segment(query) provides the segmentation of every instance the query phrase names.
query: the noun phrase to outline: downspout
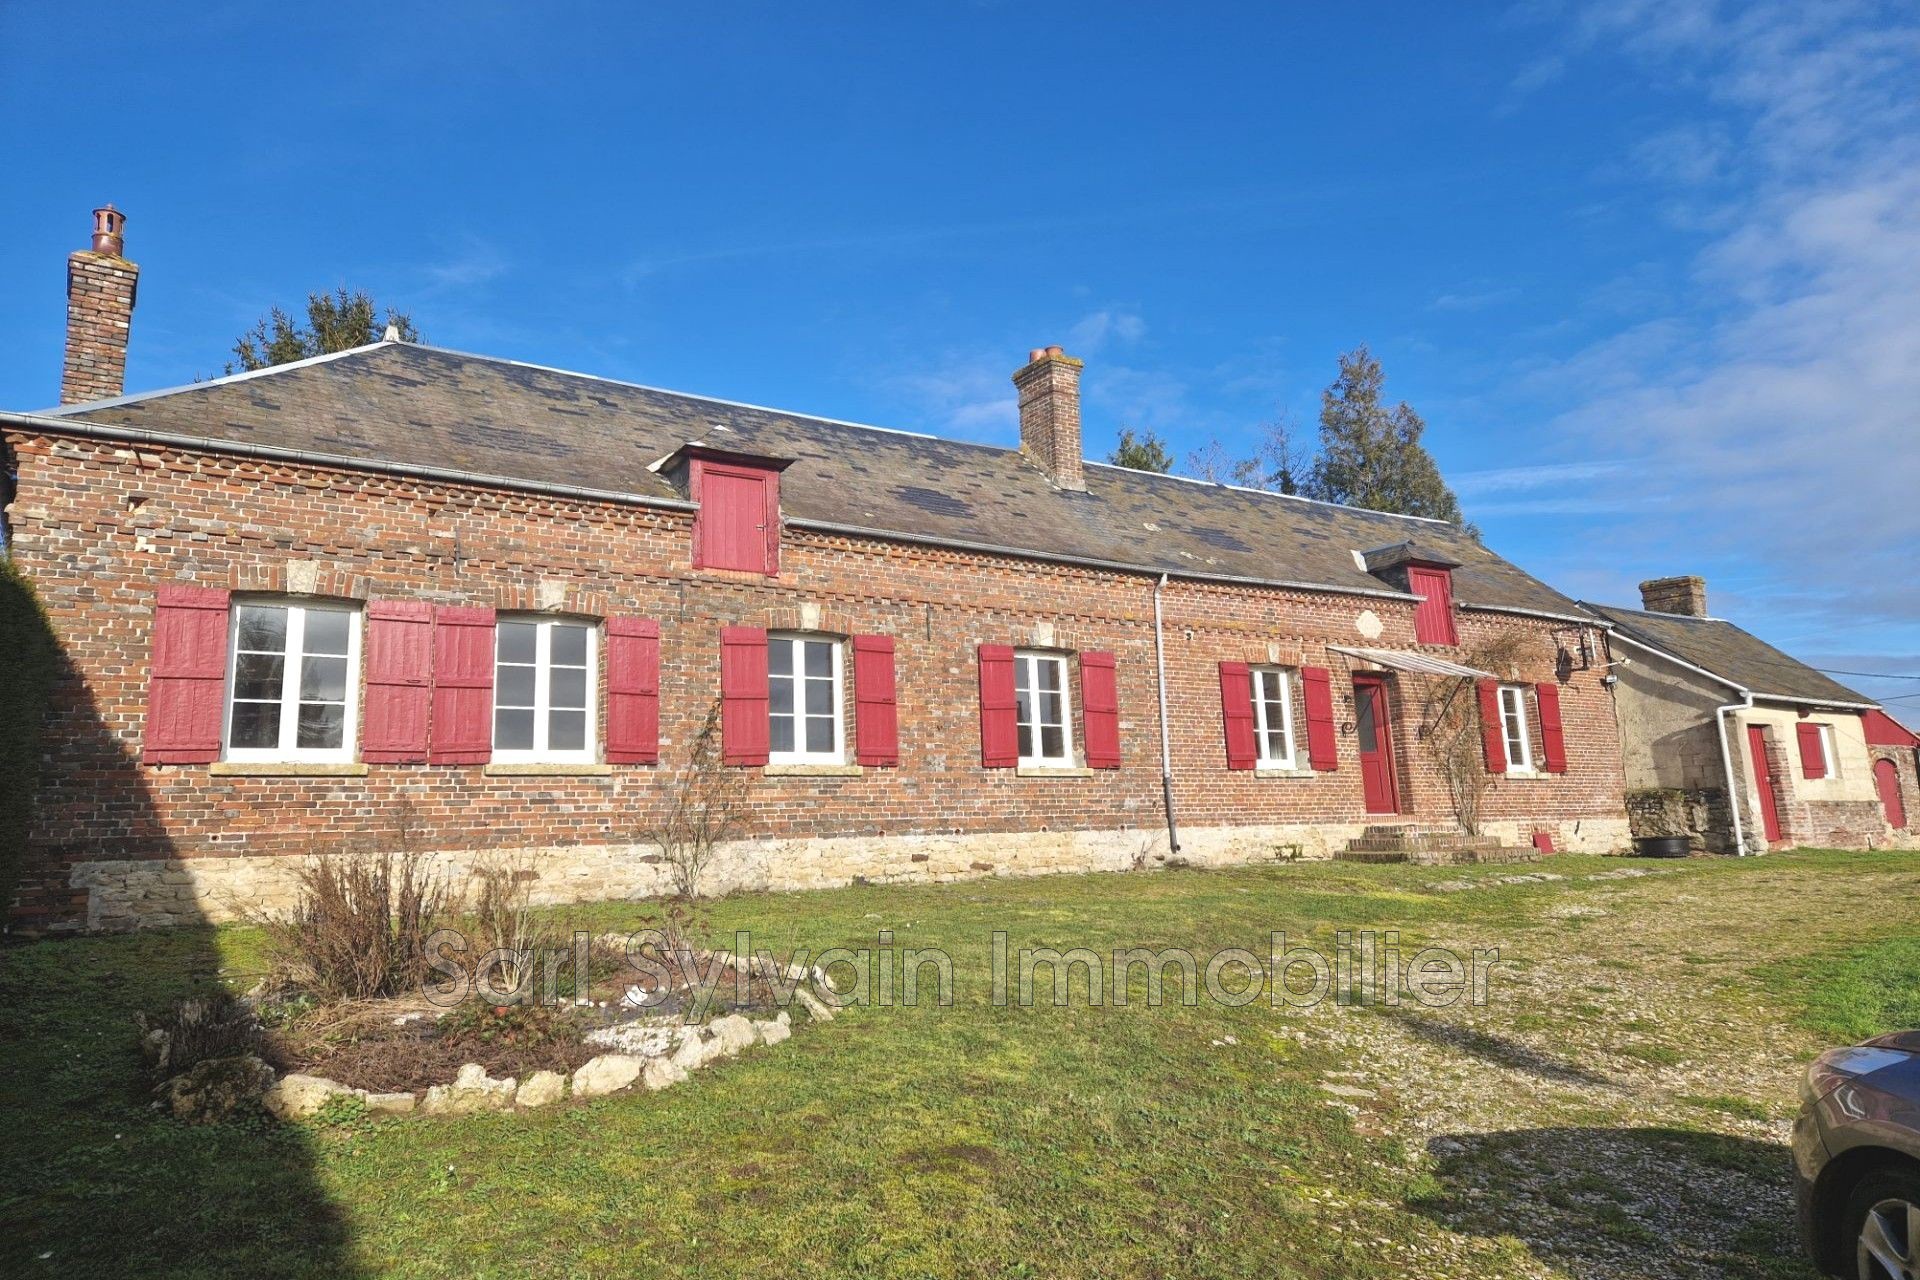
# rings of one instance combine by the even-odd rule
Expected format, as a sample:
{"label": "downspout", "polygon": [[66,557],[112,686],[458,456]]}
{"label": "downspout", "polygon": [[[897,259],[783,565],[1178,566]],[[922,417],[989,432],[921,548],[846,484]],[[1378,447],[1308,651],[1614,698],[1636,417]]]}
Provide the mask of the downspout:
{"label": "downspout", "polygon": [[1169,855],[1179,853],[1180,847],[1173,795],[1164,648],[1161,594],[1170,577],[1164,572],[1155,584],[1153,595],[1159,720],[1160,728],[1163,803],[1169,840]]}
{"label": "downspout", "polygon": [[1729,809],[1732,820],[1737,856],[1749,856],[1745,846],[1741,804],[1735,783],[1736,778],[1726,719],[1728,713],[1743,709],[1752,709],[1753,695],[1749,692],[1741,702],[1727,704],[1716,709],[1715,717],[1723,762]]}

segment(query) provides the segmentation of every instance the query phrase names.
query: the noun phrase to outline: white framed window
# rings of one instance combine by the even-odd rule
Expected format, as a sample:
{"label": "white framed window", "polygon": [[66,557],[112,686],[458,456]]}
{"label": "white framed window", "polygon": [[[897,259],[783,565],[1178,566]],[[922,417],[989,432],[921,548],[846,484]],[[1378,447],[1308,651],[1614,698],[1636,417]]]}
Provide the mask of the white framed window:
{"label": "white framed window", "polygon": [[844,719],[842,685],[842,641],[828,636],[774,634],[768,637],[769,711],[769,764],[844,764]]}
{"label": "white framed window", "polygon": [[1499,704],[1508,773],[1532,772],[1534,768],[1531,747],[1525,687],[1516,685],[1502,685],[1499,690]]}
{"label": "white framed window", "polygon": [[497,620],[492,759],[504,763],[586,763],[595,760],[596,748],[592,695],[596,687],[597,627],[579,620],[504,617]]}
{"label": "white framed window", "polygon": [[1251,673],[1258,759],[1260,768],[1293,769],[1296,763],[1291,694],[1292,678],[1287,670],[1276,668],[1254,668]]}
{"label": "white framed window", "polygon": [[1024,766],[1067,767],[1074,765],[1067,663],[1065,655],[1019,651],[1015,656],[1015,683],[1019,764]]}
{"label": "white framed window", "polygon": [[225,729],[225,757],[236,762],[349,762],[354,758],[359,678],[360,612],[354,607],[274,601],[240,601],[233,604]]}
{"label": "white framed window", "polygon": [[1834,725],[1822,722],[1815,725],[1818,736],[1818,744],[1821,755],[1823,772],[1825,777],[1835,777],[1839,776],[1837,744]]}

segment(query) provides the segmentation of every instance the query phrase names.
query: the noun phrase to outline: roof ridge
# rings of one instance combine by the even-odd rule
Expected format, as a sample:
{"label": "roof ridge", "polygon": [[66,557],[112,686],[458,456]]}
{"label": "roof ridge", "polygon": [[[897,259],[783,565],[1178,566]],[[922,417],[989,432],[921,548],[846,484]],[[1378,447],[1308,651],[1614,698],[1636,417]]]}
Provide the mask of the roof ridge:
{"label": "roof ridge", "polygon": [[1453,522],[1437,518],[1391,512],[1292,494],[1165,472],[1154,472],[1085,458],[1084,466],[1116,471],[1124,471],[1153,479],[1168,480],[1255,495],[1262,497],[1299,502],[1390,519],[1415,521],[1449,527],[1457,527]]}
{"label": "roof ridge", "polygon": [[388,342],[384,339],[376,342],[238,373],[222,375],[211,379],[91,401],[63,405],[33,412],[39,416],[62,417],[101,410],[206,388],[234,383],[328,362],[368,352],[389,345],[412,345]]}

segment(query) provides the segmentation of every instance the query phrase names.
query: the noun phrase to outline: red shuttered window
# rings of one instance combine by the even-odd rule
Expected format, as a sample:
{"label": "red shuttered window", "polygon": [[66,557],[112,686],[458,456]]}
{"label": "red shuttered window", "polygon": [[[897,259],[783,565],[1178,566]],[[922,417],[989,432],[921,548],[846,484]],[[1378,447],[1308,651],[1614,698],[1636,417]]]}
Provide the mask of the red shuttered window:
{"label": "red shuttered window", "polygon": [[1812,722],[1802,722],[1796,725],[1798,744],[1803,766],[1803,776],[1808,779],[1820,779],[1826,777],[1829,771],[1823,724]]}
{"label": "red shuttered window", "polygon": [[982,761],[985,768],[1015,768],[1019,759],[1017,710],[1015,694],[1014,651],[1010,646],[983,644],[978,648]]}
{"label": "red shuttered window", "polygon": [[1228,770],[1250,770],[1256,768],[1257,750],[1249,664],[1238,662],[1221,662],[1219,666],[1225,748]]}
{"label": "red shuttered window", "polygon": [[656,620],[631,617],[607,618],[605,629],[607,707],[605,756],[608,763],[657,763],[659,756],[659,626]]}
{"label": "red shuttered window", "polygon": [[1424,597],[1415,610],[1416,641],[1423,644],[1458,645],[1451,594],[1451,571],[1444,569],[1415,567],[1408,569],[1409,588],[1412,593]]}
{"label": "red shuttered window", "polygon": [[695,457],[691,466],[691,496],[698,506],[694,524],[693,567],[741,571],[777,576],[779,539],[779,472]]}
{"label": "red shuttered window", "polygon": [[1506,735],[1503,725],[1499,683],[1491,679],[1477,681],[1477,693],[1482,725],[1483,760],[1486,770],[1492,774],[1504,774],[1507,770],[1507,756]]}
{"label": "red shuttered window", "polygon": [[495,664],[495,611],[490,608],[435,606],[433,617],[434,682],[429,760],[437,764],[484,763],[490,759],[492,738],[492,699]]}
{"label": "red shuttered window", "polygon": [[769,755],[769,695],[767,635],[763,628],[734,626],[721,629],[722,758],[725,764],[735,766],[765,766]]}
{"label": "red shuttered window", "polygon": [[418,601],[372,601],[366,607],[365,698],[362,758],[371,763],[422,763],[428,759],[433,643],[432,606]]}
{"label": "red shuttered window", "polygon": [[1095,769],[1118,769],[1121,765],[1121,751],[1118,706],[1116,660],[1111,652],[1091,651],[1080,655],[1085,758],[1087,767]]}
{"label": "red shuttered window", "polygon": [[1568,771],[1558,686],[1544,683],[1536,686],[1535,691],[1541,730],[1541,745],[1547,773],[1562,774]]}
{"label": "red shuttered window", "polygon": [[159,588],[155,609],[146,719],[143,734],[143,760],[149,763],[210,763],[220,757],[229,630],[230,593],[224,589],[171,585]]}
{"label": "red shuttered window", "polygon": [[857,635],[852,638],[856,711],[856,761],[864,767],[892,767],[899,765],[898,722],[896,695],[895,646],[893,636]]}
{"label": "red shuttered window", "polygon": [[1319,771],[1332,771],[1338,768],[1338,754],[1332,703],[1330,673],[1326,668],[1306,667],[1300,672],[1308,731],[1309,762],[1312,769]]}

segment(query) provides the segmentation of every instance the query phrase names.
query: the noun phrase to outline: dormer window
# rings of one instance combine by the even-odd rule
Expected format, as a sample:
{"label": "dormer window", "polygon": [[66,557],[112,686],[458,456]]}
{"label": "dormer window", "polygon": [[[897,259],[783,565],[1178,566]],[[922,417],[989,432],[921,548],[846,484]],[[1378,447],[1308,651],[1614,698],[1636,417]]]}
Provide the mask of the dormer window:
{"label": "dormer window", "polygon": [[670,479],[677,475],[692,501],[697,504],[693,535],[693,567],[778,576],[780,529],[780,474],[791,460],[687,445],[666,462]]}
{"label": "dormer window", "polygon": [[1414,620],[1417,643],[1450,646],[1459,644],[1454,618],[1450,569],[1424,566],[1408,566],[1408,588],[1411,593],[1423,597],[1416,607]]}

